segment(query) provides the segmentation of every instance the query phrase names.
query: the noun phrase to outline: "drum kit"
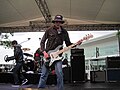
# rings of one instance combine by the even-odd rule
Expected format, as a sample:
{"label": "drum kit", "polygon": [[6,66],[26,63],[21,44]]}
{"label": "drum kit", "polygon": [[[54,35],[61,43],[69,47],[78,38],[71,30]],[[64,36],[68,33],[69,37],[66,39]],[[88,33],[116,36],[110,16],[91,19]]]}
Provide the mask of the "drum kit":
{"label": "drum kit", "polygon": [[23,71],[27,73],[29,72],[34,73],[34,69],[35,65],[34,64],[34,60],[30,59],[29,58],[29,57],[33,57],[33,55],[28,53],[24,53],[22,54],[26,56],[26,59],[25,57],[24,62]]}
{"label": "drum kit", "polygon": [[29,51],[31,49],[29,48],[22,48],[23,51],[26,52],[24,51]]}
{"label": "drum kit", "polygon": [[[41,69],[41,65],[43,64],[39,63],[40,61],[41,60],[38,61],[34,60],[33,61],[34,57],[32,54],[28,53],[23,53],[24,56],[26,56],[25,60],[24,58],[25,63],[23,67],[23,71],[27,73],[38,73],[42,71],[40,71]],[[23,48],[23,50],[27,51],[31,50],[28,48]]]}

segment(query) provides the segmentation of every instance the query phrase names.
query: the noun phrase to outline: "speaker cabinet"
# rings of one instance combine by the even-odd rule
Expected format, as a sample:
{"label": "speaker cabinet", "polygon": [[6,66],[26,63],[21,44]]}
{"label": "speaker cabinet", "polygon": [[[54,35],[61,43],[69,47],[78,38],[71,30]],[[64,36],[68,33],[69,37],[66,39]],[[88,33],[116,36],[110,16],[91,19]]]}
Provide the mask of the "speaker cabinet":
{"label": "speaker cabinet", "polygon": [[83,55],[84,56],[75,55],[71,55],[71,82],[77,81],[75,82],[85,81],[85,56]]}
{"label": "speaker cabinet", "polygon": [[120,69],[111,69],[109,70],[108,68],[107,73],[107,81],[110,82],[120,82]]}
{"label": "speaker cabinet", "polygon": [[66,83],[71,81],[71,67],[64,67],[63,70],[63,74],[65,84]]}
{"label": "speaker cabinet", "polygon": [[120,68],[120,56],[116,56],[114,57],[107,57],[107,58],[106,62],[107,66],[108,69],[113,68],[111,69],[116,68]]}
{"label": "speaker cabinet", "polygon": [[90,71],[90,81],[93,82],[105,82],[106,80],[106,71]]}

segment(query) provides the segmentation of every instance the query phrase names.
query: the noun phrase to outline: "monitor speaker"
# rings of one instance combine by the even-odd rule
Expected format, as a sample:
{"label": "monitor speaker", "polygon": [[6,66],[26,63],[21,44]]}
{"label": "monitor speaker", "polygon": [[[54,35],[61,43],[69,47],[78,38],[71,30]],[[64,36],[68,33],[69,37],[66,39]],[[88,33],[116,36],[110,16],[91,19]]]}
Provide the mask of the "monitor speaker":
{"label": "monitor speaker", "polygon": [[105,82],[106,80],[106,71],[90,71],[90,81],[93,82]]}
{"label": "monitor speaker", "polygon": [[71,82],[78,81],[85,81],[85,56],[83,55],[84,56],[75,55],[71,55]]}

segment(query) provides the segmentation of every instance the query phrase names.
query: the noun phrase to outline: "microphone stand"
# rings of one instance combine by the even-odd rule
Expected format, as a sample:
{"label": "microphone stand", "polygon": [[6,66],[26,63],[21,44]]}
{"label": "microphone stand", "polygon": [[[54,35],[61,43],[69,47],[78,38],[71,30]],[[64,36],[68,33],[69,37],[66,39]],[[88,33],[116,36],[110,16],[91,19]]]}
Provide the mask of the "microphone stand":
{"label": "microphone stand", "polygon": [[21,44],[30,40],[32,38],[28,38],[28,40],[26,40],[20,43]]}

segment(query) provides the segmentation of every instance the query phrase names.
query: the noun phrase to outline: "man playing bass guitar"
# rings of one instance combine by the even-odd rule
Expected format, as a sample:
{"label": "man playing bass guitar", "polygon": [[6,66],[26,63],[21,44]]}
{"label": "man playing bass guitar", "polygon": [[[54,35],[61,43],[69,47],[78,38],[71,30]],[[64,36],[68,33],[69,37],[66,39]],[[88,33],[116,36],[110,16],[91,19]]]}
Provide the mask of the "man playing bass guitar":
{"label": "man playing bass guitar", "polygon": [[[48,28],[45,32],[41,40],[40,47],[41,45],[41,49],[44,55],[44,57],[46,61],[47,62],[48,60],[48,63],[45,63],[44,63],[42,67],[42,71],[39,82],[38,87],[39,88],[44,88],[46,87],[46,83],[49,72],[49,65],[50,67],[49,62],[51,60],[52,60],[53,57],[54,59],[54,56],[51,55],[54,55],[49,53],[51,53],[50,51],[54,50],[52,51],[56,50],[56,48],[60,50],[63,49],[63,42],[65,41],[66,46],[72,45],[71,41],[70,40],[68,32],[61,26],[64,22],[63,17],[62,15],[56,15],[53,21],[52,20],[53,25]],[[60,57],[58,60],[57,58],[57,62],[56,60],[52,65],[54,64],[55,66],[55,72],[57,76],[57,90],[64,90],[63,81],[62,63],[62,61]],[[62,53],[61,53],[57,56],[55,58],[63,56],[62,55]],[[81,43],[82,42],[78,43],[81,44]]]}

